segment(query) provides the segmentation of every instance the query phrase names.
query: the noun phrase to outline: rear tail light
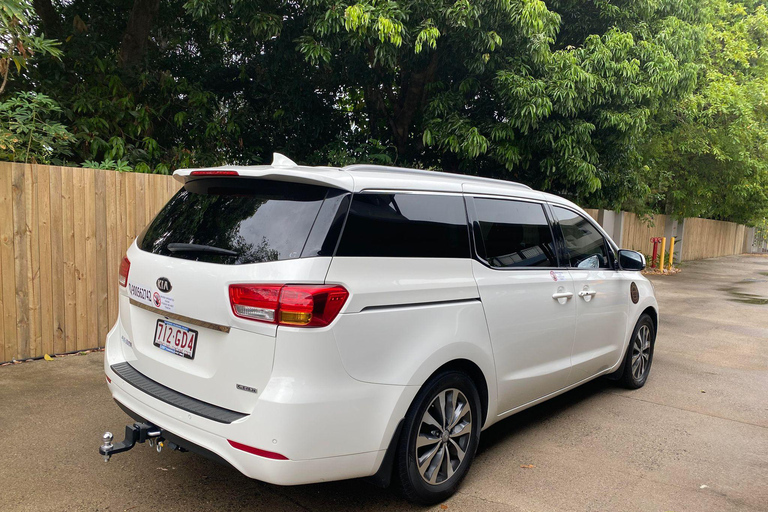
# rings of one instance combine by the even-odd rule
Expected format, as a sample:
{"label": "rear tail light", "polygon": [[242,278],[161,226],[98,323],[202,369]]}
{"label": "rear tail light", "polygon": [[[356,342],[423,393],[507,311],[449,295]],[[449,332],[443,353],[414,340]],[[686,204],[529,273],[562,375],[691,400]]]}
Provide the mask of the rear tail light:
{"label": "rear tail light", "polygon": [[229,287],[231,307],[235,315],[242,318],[281,325],[305,327],[321,327],[329,325],[337,316],[348,298],[349,293],[343,286],[309,285],[280,285],[236,284]]}
{"label": "rear tail light", "polygon": [[130,262],[128,258],[124,257],[121,262],[119,270],[119,285],[126,288],[127,284],[128,276],[130,268]]}

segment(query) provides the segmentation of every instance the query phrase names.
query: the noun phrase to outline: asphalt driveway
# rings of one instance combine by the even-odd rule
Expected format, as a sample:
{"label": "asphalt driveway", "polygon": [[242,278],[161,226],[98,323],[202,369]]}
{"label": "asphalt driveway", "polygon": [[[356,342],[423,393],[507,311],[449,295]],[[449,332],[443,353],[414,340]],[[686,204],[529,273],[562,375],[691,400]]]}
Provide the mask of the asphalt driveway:
{"label": "asphalt driveway", "polygon": [[[653,279],[660,304],[662,318],[651,377],[644,389],[629,392],[601,379],[506,420],[484,432],[476,461],[459,494],[435,510],[472,510],[751,511],[768,511],[768,257],[742,256],[688,263],[679,275]],[[360,480],[286,488],[260,483],[194,454],[157,453],[144,444],[106,464],[96,453],[102,432],[111,429],[120,438],[128,419],[111,399],[104,383],[101,353],[0,367],[0,510],[7,511],[107,510],[111,511],[296,510],[416,510],[387,490],[378,489]],[[318,426],[307,424],[309,434]]]}

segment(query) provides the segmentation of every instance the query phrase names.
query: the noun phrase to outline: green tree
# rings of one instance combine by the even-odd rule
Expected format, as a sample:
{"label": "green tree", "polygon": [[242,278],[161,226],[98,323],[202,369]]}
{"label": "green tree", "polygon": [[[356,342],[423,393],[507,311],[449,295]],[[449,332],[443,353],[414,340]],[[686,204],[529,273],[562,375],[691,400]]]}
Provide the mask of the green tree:
{"label": "green tree", "polygon": [[[307,6],[308,27],[297,43],[306,60],[313,66],[326,67],[342,77],[344,96],[361,99],[353,111],[355,123],[366,127],[369,134],[395,146],[400,162],[521,180],[541,188],[558,191],[575,198],[612,206],[645,190],[641,178],[642,165],[636,146],[650,119],[663,107],[691,90],[697,69],[693,62],[700,14],[695,1],[616,2],[525,1],[457,1],[382,2],[370,0],[349,5],[335,1],[312,1]],[[563,29],[563,12],[574,25]]]}
{"label": "green tree", "polygon": [[649,179],[653,184],[657,199],[655,207],[665,212],[682,216],[697,216],[742,222],[752,222],[768,215],[768,47],[768,16],[764,2],[731,3],[725,0],[714,0],[708,6],[712,22],[707,31],[707,39],[701,53],[701,74],[696,90],[659,118],[644,149],[644,155],[650,169]]}
{"label": "green tree", "polygon": [[21,73],[22,69],[26,68],[28,61],[33,54],[38,53],[55,57],[60,57],[62,53],[58,47],[59,43],[51,39],[47,39],[41,35],[35,35],[29,20],[32,9],[31,3],[27,0],[0,0],[0,74],[2,78],[0,84],[0,95],[4,92],[8,81],[11,68],[15,67],[17,73]]}

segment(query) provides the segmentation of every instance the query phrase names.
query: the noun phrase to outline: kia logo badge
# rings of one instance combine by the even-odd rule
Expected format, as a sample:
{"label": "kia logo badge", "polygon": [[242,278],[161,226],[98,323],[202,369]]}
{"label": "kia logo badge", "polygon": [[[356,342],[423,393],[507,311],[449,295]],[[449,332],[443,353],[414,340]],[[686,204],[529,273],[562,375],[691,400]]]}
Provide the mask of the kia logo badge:
{"label": "kia logo badge", "polygon": [[156,284],[158,289],[162,292],[166,293],[171,291],[172,287],[170,282],[167,278],[163,277],[162,277],[158,279],[157,278]]}

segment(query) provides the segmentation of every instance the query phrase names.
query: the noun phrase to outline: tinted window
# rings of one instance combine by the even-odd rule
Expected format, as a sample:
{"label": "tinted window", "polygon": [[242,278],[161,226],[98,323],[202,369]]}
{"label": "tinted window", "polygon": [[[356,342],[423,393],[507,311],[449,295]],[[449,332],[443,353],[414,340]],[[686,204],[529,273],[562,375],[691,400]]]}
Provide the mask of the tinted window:
{"label": "tinted window", "polygon": [[478,223],[478,254],[493,267],[557,267],[552,235],[542,205],[518,201],[479,198],[475,198],[474,202]]}
{"label": "tinted window", "polygon": [[463,199],[457,196],[414,194],[363,194],[354,195],[337,253],[338,256],[422,257],[443,258],[469,258],[468,230]]}
{"label": "tinted window", "polygon": [[610,261],[607,254],[605,240],[596,228],[584,217],[570,210],[555,206],[553,209],[558,220],[566,245],[570,266],[580,268],[610,268]]}
{"label": "tinted window", "polygon": [[[140,238],[139,247],[143,250],[167,256],[224,264],[242,264],[290,259],[321,254],[324,246],[335,246],[336,239],[330,244],[318,239],[313,245],[312,254],[302,254],[309,235],[317,219],[326,225],[315,227],[325,233],[332,232],[331,226],[344,196],[343,192],[318,186],[244,178],[207,178],[187,182],[154,219]],[[235,255],[225,255],[189,249],[180,250],[178,244],[194,244],[232,251]]]}

